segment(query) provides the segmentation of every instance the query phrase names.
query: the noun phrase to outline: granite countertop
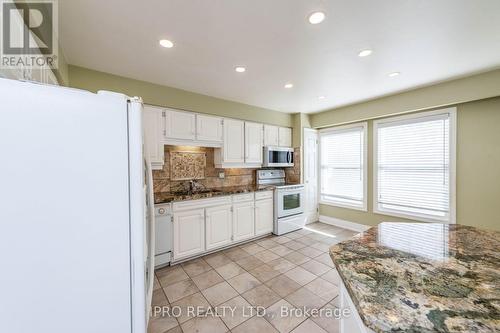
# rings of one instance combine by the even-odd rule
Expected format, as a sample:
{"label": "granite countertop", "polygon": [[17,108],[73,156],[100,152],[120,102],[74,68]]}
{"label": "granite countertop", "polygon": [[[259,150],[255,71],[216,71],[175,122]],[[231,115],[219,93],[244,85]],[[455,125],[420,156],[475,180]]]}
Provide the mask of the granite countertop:
{"label": "granite countertop", "polygon": [[259,187],[255,185],[249,185],[245,186],[233,186],[207,189],[202,191],[187,192],[166,192],[154,193],[154,200],[155,204],[167,203],[171,202],[180,201],[201,199],[235,194],[262,191],[272,190],[275,188],[272,186]]}
{"label": "granite countertop", "polygon": [[382,223],[370,229],[330,248],[330,255],[359,314],[366,326],[377,332],[500,332],[500,232],[483,230],[463,225],[428,223]]}

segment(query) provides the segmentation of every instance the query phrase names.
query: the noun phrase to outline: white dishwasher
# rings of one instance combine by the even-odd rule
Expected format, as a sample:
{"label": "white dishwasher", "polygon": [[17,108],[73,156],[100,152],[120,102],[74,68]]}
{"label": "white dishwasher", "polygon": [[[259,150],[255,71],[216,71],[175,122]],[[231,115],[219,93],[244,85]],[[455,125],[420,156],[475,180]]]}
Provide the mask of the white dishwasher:
{"label": "white dishwasher", "polygon": [[155,238],[155,266],[156,268],[168,265],[171,261],[172,241],[172,216],[171,205],[167,203],[168,204],[159,204],[155,205],[155,219],[156,223]]}

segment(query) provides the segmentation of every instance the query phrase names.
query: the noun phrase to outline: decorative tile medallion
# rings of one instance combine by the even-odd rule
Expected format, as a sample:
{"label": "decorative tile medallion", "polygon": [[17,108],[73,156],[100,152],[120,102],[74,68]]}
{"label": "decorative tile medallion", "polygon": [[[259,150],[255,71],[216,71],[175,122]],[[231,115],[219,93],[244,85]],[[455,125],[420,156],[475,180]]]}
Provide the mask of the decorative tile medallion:
{"label": "decorative tile medallion", "polygon": [[189,152],[173,151],[170,152],[171,176],[171,180],[180,180],[203,179],[205,178],[206,160],[206,152]]}

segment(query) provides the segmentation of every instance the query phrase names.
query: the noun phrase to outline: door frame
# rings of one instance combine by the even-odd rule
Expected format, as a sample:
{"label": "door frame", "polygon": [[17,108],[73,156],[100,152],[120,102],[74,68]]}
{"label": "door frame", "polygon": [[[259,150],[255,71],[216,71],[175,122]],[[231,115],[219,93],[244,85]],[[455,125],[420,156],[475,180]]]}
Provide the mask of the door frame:
{"label": "door frame", "polygon": [[[306,176],[306,157],[307,151],[306,146],[307,148],[306,141],[306,133],[313,134],[317,135],[316,136],[316,193],[317,197],[316,214],[306,214],[306,223],[310,223],[318,221],[319,217],[319,184],[320,178],[319,174],[320,170],[319,161],[319,134],[318,130],[310,128],[303,128],[303,147],[304,147],[302,155],[303,173],[303,180],[306,186],[308,186],[308,183],[306,183],[305,174]],[[307,188],[306,191],[307,193]]]}

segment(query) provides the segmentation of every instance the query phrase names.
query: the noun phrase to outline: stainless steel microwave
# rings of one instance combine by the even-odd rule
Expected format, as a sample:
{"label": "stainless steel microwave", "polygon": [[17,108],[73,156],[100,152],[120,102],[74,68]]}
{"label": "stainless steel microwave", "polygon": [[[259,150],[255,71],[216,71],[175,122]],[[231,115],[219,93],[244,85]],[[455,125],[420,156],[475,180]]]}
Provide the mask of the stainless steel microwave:
{"label": "stainless steel microwave", "polygon": [[264,154],[263,159],[265,167],[294,167],[294,149],[292,148],[271,146],[266,146],[268,147],[264,147]]}

